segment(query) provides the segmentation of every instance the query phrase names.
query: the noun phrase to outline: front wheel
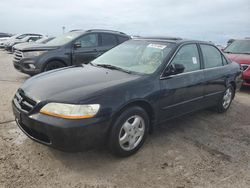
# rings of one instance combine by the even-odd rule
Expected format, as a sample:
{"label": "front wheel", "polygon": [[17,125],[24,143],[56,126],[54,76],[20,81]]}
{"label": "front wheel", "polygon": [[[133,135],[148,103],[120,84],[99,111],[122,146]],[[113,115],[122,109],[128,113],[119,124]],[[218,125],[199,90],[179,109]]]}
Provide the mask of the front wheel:
{"label": "front wheel", "polygon": [[217,111],[219,112],[223,112],[227,111],[227,110],[230,106],[234,95],[234,91],[235,92],[233,87],[231,86],[232,85],[228,86],[219,102],[217,106]]}
{"label": "front wheel", "polygon": [[145,110],[140,107],[135,106],[129,108],[122,113],[117,119],[114,124],[111,131],[109,141],[109,148],[113,154],[118,155],[116,156],[124,157],[129,156],[137,152],[143,144],[145,140],[148,133],[149,125],[149,119],[148,115],[145,111]]}

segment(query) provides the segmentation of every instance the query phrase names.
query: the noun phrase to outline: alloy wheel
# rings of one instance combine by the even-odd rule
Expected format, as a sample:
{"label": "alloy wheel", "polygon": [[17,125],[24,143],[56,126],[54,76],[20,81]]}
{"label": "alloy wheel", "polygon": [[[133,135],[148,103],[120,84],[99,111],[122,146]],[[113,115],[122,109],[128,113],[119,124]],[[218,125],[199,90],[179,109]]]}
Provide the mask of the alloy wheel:
{"label": "alloy wheel", "polygon": [[227,109],[229,106],[231,102],[232,98],[232,89],[231,88],[227,88],[227,89],[224,94],[223,99],[223,104],[222,102],[224,109]]}

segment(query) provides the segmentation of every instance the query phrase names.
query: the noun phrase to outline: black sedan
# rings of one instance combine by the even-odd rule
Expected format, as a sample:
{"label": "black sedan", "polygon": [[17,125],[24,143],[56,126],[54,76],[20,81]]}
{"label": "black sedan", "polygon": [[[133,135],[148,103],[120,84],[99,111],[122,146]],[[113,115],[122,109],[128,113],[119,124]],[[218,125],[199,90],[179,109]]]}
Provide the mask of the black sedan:
{"label": "black sedan", "polygon": [[159,124],[169,119],[204,108],[213,107],[219,112],[225,112],[230,105],[240,81],[239,76],[241,72],[239,64],[229,61],[212,43],[178,39],[166,39],[162,38],[138,38],[124,43],[107,52],[89,64],[64,68],[40,74],[27,80],[18,90],[13,99],[12,105],[17,124],[26,135],[37,142],[65,151],[77,151],[105,143],[107,144],[111,152],[119,156],[127,156],[136,152],[143,144],[147,135]]}

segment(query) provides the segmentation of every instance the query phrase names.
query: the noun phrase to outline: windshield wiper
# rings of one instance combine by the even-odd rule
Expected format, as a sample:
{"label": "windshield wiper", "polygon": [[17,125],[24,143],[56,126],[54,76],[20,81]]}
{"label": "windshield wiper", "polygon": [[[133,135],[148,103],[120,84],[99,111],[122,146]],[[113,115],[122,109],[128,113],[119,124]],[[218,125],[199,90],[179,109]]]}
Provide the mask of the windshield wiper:
{"label": "windshield wiper", "polygon": [[93,64],[100,67],[107,68],[113,70],[117,70],[131,74],[132,72],[128,70],[126,70],[122,68],[112,65],[108,64]]}

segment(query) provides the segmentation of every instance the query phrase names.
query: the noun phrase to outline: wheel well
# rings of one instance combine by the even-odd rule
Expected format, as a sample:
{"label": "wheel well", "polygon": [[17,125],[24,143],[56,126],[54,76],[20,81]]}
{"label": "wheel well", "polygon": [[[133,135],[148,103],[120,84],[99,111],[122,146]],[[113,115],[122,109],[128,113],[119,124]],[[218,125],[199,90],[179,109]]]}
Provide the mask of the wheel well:
{"label": "wheel well", "polygon": [[149,117],[150,122],[149,127],[149,133],[152,133],[153,131],[153,129],[155,121],[155,113],[152,107],[148,102],[142,101],[136,101],[132,102],[126,105],[122,108],[113,116],[111,124],[115,123],[114,122],[120,114],[128,108],[132,106],[138,106],[144,109],[148,115]]}
{"label": "wheel well", "polygon": [[50,62],[57,61],[63,63],[66,67],[67,65],[63,60],[59,59],[51,59],[47,61],[44,65],[42,69],[43,71],[45,68]]}

